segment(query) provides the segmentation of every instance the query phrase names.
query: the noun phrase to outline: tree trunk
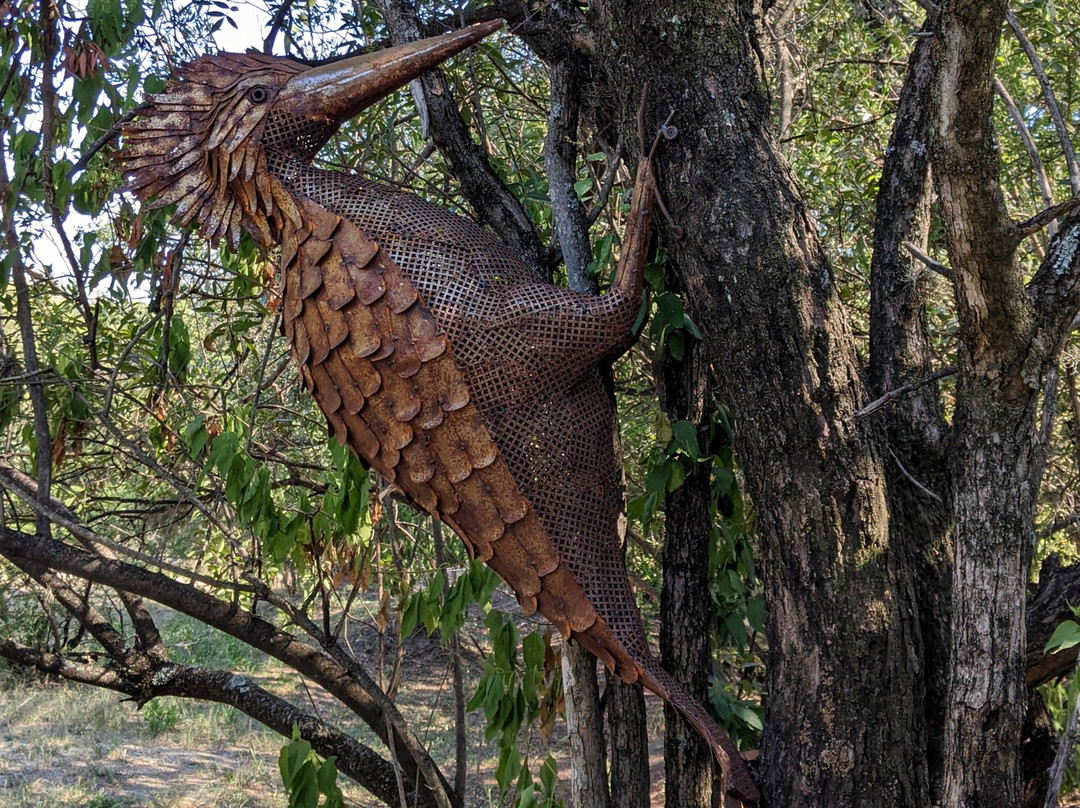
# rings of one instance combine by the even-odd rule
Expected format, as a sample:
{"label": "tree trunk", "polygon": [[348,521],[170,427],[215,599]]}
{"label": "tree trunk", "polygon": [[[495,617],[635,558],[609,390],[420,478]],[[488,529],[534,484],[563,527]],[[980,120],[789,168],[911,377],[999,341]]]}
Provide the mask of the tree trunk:
{"label": "tree trunk", "polygon": [[605,697],[609,731],[611,804],[614,808],[650,808],[650,775],[645,705],[641,685],[625,683],[616,675],[607,672]]}
{"label": "tree trunk", "polygon": [[[925,249],[930,225],[930,125],[933,119],[932,58],[933,36],[918,37],[910,58],[883,167],[876,204],[871,281],[870,347],[868,379],[871,396],[877,398],[908,384],[918,384],[938,368],[933,367],[925,304],[934,285],[945,283],[911,254],[908,244]],[[888,494],[891,544],[908,555],[910,567],[917,572],[910,584],[918,601],[923,658],[916,695],[923,698],[922,712],[926,722],[926,758],[929,791],[934,794],[940,778],[949,646],[952,553],[950,543],[950,483],[947,457],[949,434],[937,383],[925,383],[872,416],[884,425],[888,443]],[[929,20],[922,33],[933,33],[937,20]]]}
{"label": "tree trunk", "polygon": [[688,290],[690,312],[706,336],[706,353],[718,376],[717,396],[733,411],[736,447],[744,464],[746,490],[757,505],[769,643],[766,727],[762,742],[765,803],[780,806],[927,805],[923,720],[917,691],[921,650],[907,556],[890,547],[882,435],[849,417],[866,399],[853,337],[816,234],[765,127],[768,113],[756,27],[760,8],[749,2],[664,2],[647,5],[611,0],[598,5],[598,60],[608,69],[607,91],[631,111],[646,80],[651,92],[646,121],[655,128],[673,108],[680,134],[657,152],[659,186],[685,236],[681,242],[666,234]]}
{"label": "tree trunk", "polygon": [[[707,703],[711,664],[709,620],[711,609],[708,562],[712,525],[711,490],[711,463],[699,463],[678,489],[666,495],[660,642],[662,663],[700,702]],[[665,706],[665,804],[667,808],[710,808],[712,796],[712,758],[709,748],[675,710]],[[712,454],[709,424],[712,402],[708,389],[708,366],[702,345],[689,340],[682,362],[666,355],[662,365],[662,405],[672,422],[685,419],[700,425],[697,436],[702,455]]]}
{"label": "tree trunk", "polygon": [[573,641],[564,643],[562,650],[562,669],[565,699],[565,713],[571,765],[571,805],[575,808],[609,808],[609,801],[605,747],[596,670],[597,658]]}
{"label": "tree trunk", "polygon": [[1036,396],[1025,406],[1008,406],[982,393],[960,389],[955,420],[954,473],[957,482],[954,503],[953,631],[946,722],[942,804],[953,806],[1020,805],[1021,795],[1020,745],[1027,698],[1024,683],[1026,654],[1025,609],[1025,583],[1033,530],[1033,491],[1023,482],[1029,479]]}

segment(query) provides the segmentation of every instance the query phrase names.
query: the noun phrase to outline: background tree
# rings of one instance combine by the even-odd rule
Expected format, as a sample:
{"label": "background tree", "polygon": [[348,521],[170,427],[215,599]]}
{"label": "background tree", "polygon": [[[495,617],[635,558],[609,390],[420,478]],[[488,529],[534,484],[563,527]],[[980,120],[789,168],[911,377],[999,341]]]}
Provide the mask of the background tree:
{"label": "background tree", "polygon": [[[1071,675],[1075,651],[1042,653],[1076,593],[1077,570],[1046,556],[1075,557],[1078,398],[1074,375],[1079,175],[1075,159],[1077,15],[1049,4],[856,2],[728,0],[448,7],[388,0],[342,13],[328,5],[276,5],[263,45],[312,58],[497,16],[510,21],[508,33],[376,107],[322,154],[472,213],[557,282],[604,285],[617,244],[641,87],[648,81],[650,127],[673,115],[680,136],[658,152],[658,175],[672,223],[658,235],[664,253],[650,271],[653,315],[639,350],[613,370],[627,460],[629,567],[641,593],[660,591],[663,655],[704,696],[706,659],[712,659],[711,704],[747,748],[760,741],[762,790],[769,805],[1016,805],[1042,801],[1048,749],[1027,736],[1044,708],[1036,687]],[[1,544],[5,604],[40,600],[44,633],[8,619],[0,653],[12,663],[120,690],[140,702],[171,693],[228,700],[288,736],[292,727],[388,805],[415,791],[425,805],[461,802],[391,700],[399,642],[387,631],[388,688],[343,643],[353,609],[371,586],[382,617],[406,632],[421,621],[449,636],[494,583],[479,569],[418,588],[420,575],[437,570],[432,528],[393,504],[324,433],[277,343],[273,261],[244,244],[237,255],[212,253],[112,192],[111,125],[235,12],[226,5],[96,1],[77,8],[45,0],[35,7],[0,7],[4,160],[0,165],[7,251],[0,265],[0,422],[5,434]],[[471,699],[500,740],[499,781],[523,799],[552,791],[551,773],[516,748],[521,725],[551,716],[560,688],[546,641],[493,614],[487,671]],[[297,706],[221,673],[178,664],[143,597],[167,604],[255,645],[325,687],[374,731],[370,748]],[[709,764],[676,721],[668,723],[668,805],[708,805]],[[1042,688],[1062,725],[1073,711],[1060,688]],[[612,744],[612,771],[620,769],[633,738]],[[750,542],[739,484],[753,504]]]}

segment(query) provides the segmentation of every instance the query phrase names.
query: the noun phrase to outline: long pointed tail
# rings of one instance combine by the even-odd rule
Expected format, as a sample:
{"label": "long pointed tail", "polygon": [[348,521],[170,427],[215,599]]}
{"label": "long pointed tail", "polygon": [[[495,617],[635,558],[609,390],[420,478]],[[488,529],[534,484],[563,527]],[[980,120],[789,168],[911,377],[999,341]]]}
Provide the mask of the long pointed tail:
{"label": "long pointed tail", "polygon": [[760,800],[760,793],[743,760],[732,741],[700,704],[653,658],[649,657],[644,665],[640,680],[642,684],[667,701],[683,716],[708,743],[723,773],[725,789],[744,802],[755,803]]}

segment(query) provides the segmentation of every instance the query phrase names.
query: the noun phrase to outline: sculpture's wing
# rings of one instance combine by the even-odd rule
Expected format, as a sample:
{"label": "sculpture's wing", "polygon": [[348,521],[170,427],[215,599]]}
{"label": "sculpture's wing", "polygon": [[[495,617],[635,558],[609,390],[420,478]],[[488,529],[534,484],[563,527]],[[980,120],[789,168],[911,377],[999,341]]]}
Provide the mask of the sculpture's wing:
{"label": "sculpture's wing", "polygon": [[592,606],[558,554],[531,505],[521,493],[475,407],[448,340],[413,285],[379,245],[365,237],[355,225],[309,200],[302,200],[301,227],[285,226],[281,262],[284,283],[283,328],[305,383],[325,415],[334,434],[418,506],[453,527],[473,555],[488,563],[514,590],[526,615],[539,611],[566,636],[573,636],[627,681],[637,681],[641,671]]}

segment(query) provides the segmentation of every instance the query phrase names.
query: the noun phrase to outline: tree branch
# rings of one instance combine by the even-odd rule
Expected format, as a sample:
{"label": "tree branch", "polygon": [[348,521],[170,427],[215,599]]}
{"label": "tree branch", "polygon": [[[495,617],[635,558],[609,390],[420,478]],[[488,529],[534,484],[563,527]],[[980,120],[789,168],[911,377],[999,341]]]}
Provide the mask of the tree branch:
{"label": "tree branch", "polygon": [[994,64],[1006,10],[1005,1],[957,0],[946,5],[938,38],[936,94],[939,104],[932,155],[952,268],[957,275],[956,298],[962,334],[960,363],[985,378],[999,378],[1001,389],[1019,397],[1029,386],[1030,369],[1025,367],[1034,320],[1016,258],[1016,230],[1007,212],[1000,181],[1000,162],[993,131]]}
{"label": "tree branch", "polygon": [[[320,685],[360,717],[383,741],[387,742],[386,720],[394,726],[396,743],[395,753],[401,758],[409,777],[416,777],[419,768],[416,756],[424,757],[426,770],[437,767],[397,713],[379,709],[386,697],[368,677],[362,683],[337,661],[259,617],[239,610],[234,603],[224,602],[161,574],[147,571],[129,564],[100,558],[55,540],[31,535],[0,527],[0,553],[13,562],[26,560],[91,581],[137,594],[165,605],[239,639],[277,659]],[[454,808],[455,802],[446,791],[442,779],[423,777],[425,800],[439,808]],[[401,742],[407,735],[408,743]]]}
{"label": "tree branch", "polygon": [[1065,215],[1080,207],[1080,196],[1076,196],[1064,202],[1049,207],[1027,220],[1016,224],[1016,229],[1019,235],[1025,237],[1033,234]]}
{"label": "tree branch", "polygon": [[60,501],[52,496],[44,505],[36,499],[37,487],[33,480],[0,459],[0,489],[8,490],[17,496],[37,513],[46,516],[50,522],[64,528],[90,551],[105,558],[114,559],[108,550],[143,562],[162,570],[217,588],[238,592],[253,592],[252,587],[206,576],[166,562],[112,541],[89,529]]}
{"label": "tree branch", "polygon": [[888,392],[851,415],[850,420],[854,421],[859,420],[871,414],[889,402],[899,398],[930,383],[957,373],[957,368],[952,365],[929,374],[921,378],[903,385]]}
{"label": "tree branch", "polygon": [[914,257],[927,267],[950,282],[955,281],[955,275],[951,268],[944,264],[935,260],[922,250],[910,242],[904,242],[903,247]]}
{"label": "tree branch", "polygon": [[1049,111],[1062,147],[1069,175],[1071,189],[1074,196],[1080,195],[1080,171],[1069,134],[1054,92],[1035,48],[1024,32],[1012,11],[1007,9],[1005,13],[1005,18],[1030,62],[1043,94],[1043,97]]}
{"label": "tree branch", "polygon": [[[999,79],[995,77],[995,90],[1008,112],[1021,136],[1033,168],[1039,181],[1040,191],[1045,207],[1050,208],[1053,204],[1053,197],[1051,185],[1036,145],[1029,129],[1018,107],[1005,86]],[[1050,236],[1055,235],[1056,229],[1051,222]]]}
{"label": "tree branch", "polygon": [[595,294],[599,292],[597,279],[589,276],[588,267],[592,259],[588,224],[584,208],[575,190],[575,170],[578,153],[577,143],[583,58],[576,50],[570,50],[564,57],[552,63],[549,70],[551,98],[547,133],[544,144],[544,155],[551,201],[553,224],[560,246],[570,288]]}
{"label": "tree branch", "polygon": [[[474,143],[441,70],[436,69],[429,72],[417,80],[422,90],[421,95],[429,113],[432,137],[460,185],[462,192],[472,205],[481,223],[491,226],[524,262],[544,278],[551,277],[551,258],[549,250],[543,246],[532,222],[522,206],[495,172],[479,147]],[[378,0],[377,4],[385,19],[394,45],[400,45],[420,38],[421,28],[414,9],[407,0]]]}

